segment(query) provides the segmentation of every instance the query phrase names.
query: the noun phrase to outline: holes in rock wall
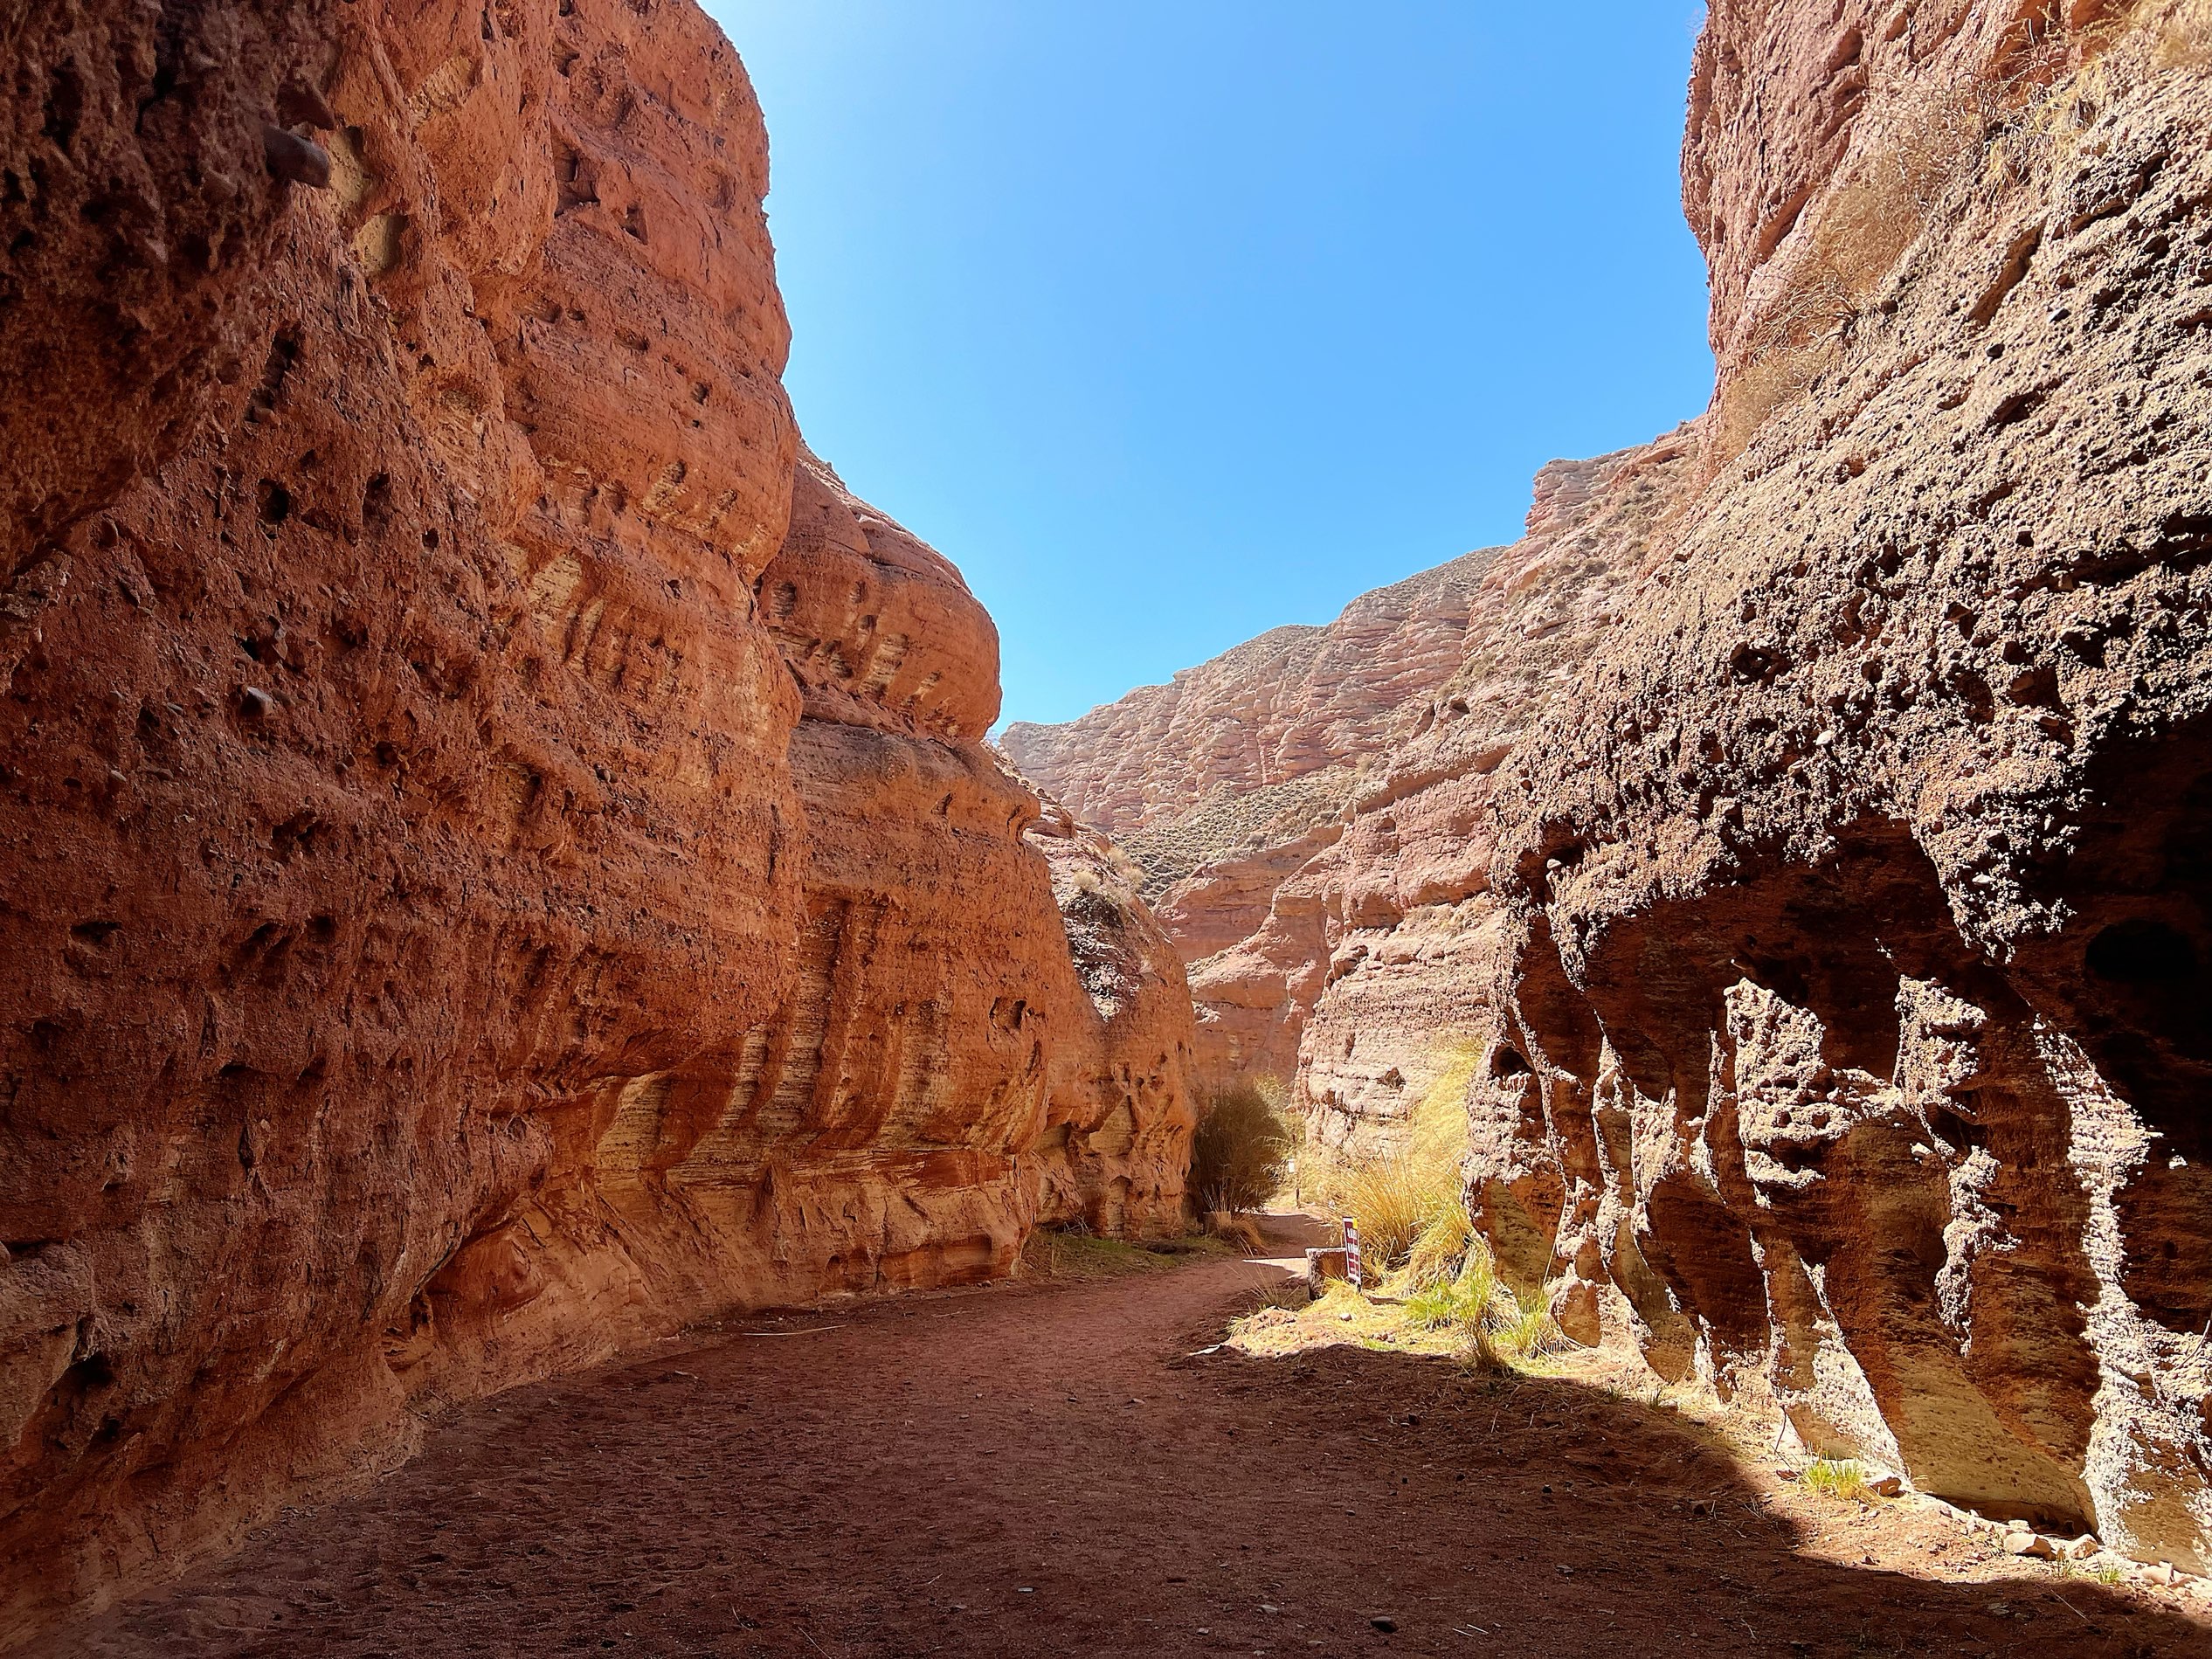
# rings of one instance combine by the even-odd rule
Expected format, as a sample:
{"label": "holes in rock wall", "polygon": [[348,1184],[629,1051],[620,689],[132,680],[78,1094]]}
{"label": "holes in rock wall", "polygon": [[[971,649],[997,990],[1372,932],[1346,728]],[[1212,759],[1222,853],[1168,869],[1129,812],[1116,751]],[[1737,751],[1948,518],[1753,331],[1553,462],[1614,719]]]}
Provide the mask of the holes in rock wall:
{"label": "holes in rock wall", "polygon": [[81,1398],[113,1386],[117,1379],[112,1362],[103,1354],[94,1351],[67,1366],[57,1386],[57,1394]]}
{"label": "holes in rock wall", "polygon": [[1738,645],[1732,653],[1728,665],[1732,678],[1739,684],[1768,684],[1778,677],[1787,667],[1787,660],[1778,649],[1746,643]]}
{"label": "holes in rock wall", "polygon": [[2212,955],[2212,720],[2197,720],[2148,738],[2113,743],[2098,757],[2090,776],[2097,806],[2084,816],[2070,856],[2046,874],[2048,902],[2063,903],[2072,918],[2064,936],[2023,953],[2022,966],[2107,1082],[2163,1137],[2160,1150],[2196,1161],[2212,1157],[2212,1117],[2203,1104],[2212,1083],[2212,1012],[2205,995],[2205,965]]}
{"label": "holes in rock wall", "polygon": [[[2041,245],[2045,230],[2040,222],[2011,243],[1991,285],[1970,312],[1970,321],[1976,326],[1986,326],[2026,276]],[[1993,418],[1992,425],[2006,424]]]}
{"label": "holes in rock wall", "polygon": [[398,267],[404,255],[404,239],[411,221],[407,214],[395,211],[380,213],[361,226],[352,239],[356,257],[365,274],[373,281],[384,277]]}
{"label": "holes in rock wall", "polygon": [[1994,718],[1995,698],[1987,681],[1979,673],[1960,666],[1954,669],[1946,682],[1946,690],[1964,704],[1968,715],[1975,723],[1987,724]]}
{"label": "holes in rock wall", "polygon": [[42,130],[46,137],[65,153],[70,152],[83,117],[85,93],[83,79],[73,64],[58,66],[52,78]]}
{"label": "holes in rock wall", "polygon": [[2091,940],[2085,953],[2085,967],[2091,975],[2106,981],[2126,985],[2168,986],[2194,982],[2199,967],[2195,949],[2188,937],[2167,923],[2151,918],[2136,918],[2106,926]]}
{"label": "holes in rock wall", "polygon": [[280,862],[287,863],[301,854],[310,854],[315,850],[317,835],[322,827],[320,819],[311,810],[294,815],[273,827],[271,833],[271,851]]}
{"label": "holes in rock wall", "polygon": [[296,330],[288,328],[280,331],[272,342],[261,378],[249,399],[245,418],[248,422],[258,424],[267,420],[273,413],[285,384],[300,354],[302,341]]}
{"label": "holes in rock wall", "polygon": [[580,150],[562,150],[562,156],[553,168],[553,177],[561,194],[555,212],[566,212],[593,204],[599,199],[599,177]]}

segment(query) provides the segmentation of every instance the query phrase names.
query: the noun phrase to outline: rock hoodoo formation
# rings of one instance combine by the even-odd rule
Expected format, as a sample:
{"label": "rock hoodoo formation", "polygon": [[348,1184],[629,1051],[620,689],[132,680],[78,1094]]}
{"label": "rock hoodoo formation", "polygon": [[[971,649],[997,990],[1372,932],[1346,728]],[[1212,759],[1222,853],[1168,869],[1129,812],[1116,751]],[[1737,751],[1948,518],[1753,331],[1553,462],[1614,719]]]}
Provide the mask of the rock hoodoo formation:
{"label": "rock hoodoo formation", "polygon": [[999,707],[994,631],[951,567],[803,456],[779,379],[787,339],[764,217],[765,135],[737,58],[689,0],[214,0],[191,6],[74,0],[4,11],[11,88],[0,140],[0,1641],[232,1535],[282,1498],[404,1451],[418,1407],[596,1358],[719,1310],[999,1274],[1040,1215],[1135,1229],[1174,1225],[1187,1152],[1189,1008],[1179,966],[1099,842],[999,770],[981,741]]}
{"label": "rock hoodoo formation", "polygon": [[[2212,893],[2205,877],[2212,840],[2212,14],[2195,1],[1716,0],[1697,54],[1684,157],[1687,210],[1711,263],[1717,396],[1694,428],[1586,470],[1488,570],[1459,671],[1415,715],[1418,734],[1353,765],[1363,781],[1321,854],[1276,887],[1268,923],[1231,957],[1254,1020],[1302,1025],[1299,1090],[1333,1135],[1381,1137],[1434,1078],[1465,1089],[1473,1211],[1510,1279],[1544,1287],[1574,1337],[1632,1338],[1661,1373],[1770,1388],[1808,1445],[1897,1468],[1925,1490],[1993,1514],[2085,1527],[2134,1555],[2212,1569]],[[1192,975],[1202,1004],[1217,997],[1217,957]],[[1067,787],[1033,744],[1032,773]]]}

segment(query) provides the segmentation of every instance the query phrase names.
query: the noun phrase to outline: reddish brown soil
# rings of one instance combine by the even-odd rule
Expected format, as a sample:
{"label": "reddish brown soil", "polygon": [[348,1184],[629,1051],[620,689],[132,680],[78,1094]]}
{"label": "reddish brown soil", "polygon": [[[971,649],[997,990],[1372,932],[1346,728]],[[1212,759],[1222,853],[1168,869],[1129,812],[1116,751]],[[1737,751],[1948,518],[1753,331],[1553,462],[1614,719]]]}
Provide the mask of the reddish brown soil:
{"label": "reddish brown soil", "polygon": [[[1774,1514],[1770,1487],[1669,1416],[1569,1382],[1481,1377],[1446,1362],[1339,1348],[1284,1361],[1192,1355],[1273,1272],[1219,1262],[1167,1275],[1073,1287],[974,1291],[756,1323],[775,1338],[720,1334],[641,1362],[515,1391],[452,1414],[412,1465],[356,1497],[288,1517],[225,1566],[110,1614],[60,1650],[91,1655],[635,1655],[812,1656],[1405,1653],[1465,1655],[1952,1653],[2129,1656],[2206,1652],[2207,1631],[2123,1593],[2078,1581],[1947,1584],[1818,1559],[1804,1525]],[[1881,1547],[1935,1572],[1929,1523],[1898,1521]]]}

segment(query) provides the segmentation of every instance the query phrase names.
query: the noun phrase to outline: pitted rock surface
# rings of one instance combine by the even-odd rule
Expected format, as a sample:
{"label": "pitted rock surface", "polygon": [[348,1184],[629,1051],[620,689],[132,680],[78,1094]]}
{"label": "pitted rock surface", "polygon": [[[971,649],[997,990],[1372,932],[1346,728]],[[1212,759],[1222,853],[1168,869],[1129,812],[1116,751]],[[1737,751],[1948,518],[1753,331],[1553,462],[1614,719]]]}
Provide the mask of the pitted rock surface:
{"label": "pitted rock surface", "polygon": [[2088,1531],[2138,1558],[2212,1568],[2212,1056],[2208,704],[2212,391],[2212,13],[2200,3],[1723,1],[1698,46],[1684,155],[1685,204],[1711,262],[1718,391],[1704,417],[1656,446],[1540,479],[1530,541],[1490,565],[1457,673],[1413,709],[1386,750],[1336,758],[1358,782],[1308,862],[1247,881],[1274,888],[1264,925],[1192,965],[1204,1054],[1266,1069],[1296,1045],[1297,1093],[1327,1137],[1372,1151],[1435,1089],[1467,1107],[1473,1209],[1509,1280],[1538,1289],[1577,1339],[1632,1341],[1662,1374],[1773,1393],[1811,1449],[1866,1459],[1992,1517]]}
{"label": "pitted rock surface", "polygon": [[766,136],[736,54],[689,0],[363,0],[347,4],[66,3],[5,18],[12,93],[0,149],[0,426],[11,456],[0,523],[0,1077],[1,1642],[235,1539],[277,1505],[404,1455],[427,1407],[597,1359],[714,1312],[999,1274],[1040,1213],[1137,1230],[1175,1223],[1186,1154],[1188,1006],[1172,960],[1123,950],[1110,1011],[1089,989],[1101,939],[1062,920],[1051,861],[1026,838],[1040,808],[980,744],[998,703],[995,634],[952,567],[805,462],[780,380],[788,338],[764,218]]}
{"label": "pitted rock surface", "polygon": [[[1694,218],[1713,258],[1722,383],[1704,430],[1707,485],[1648,584],[1500,783],[1492,871],[1512,964],[1489,1081],[1476,1085],[1476,1186],[1486,1224],[1579,1327],[1632,1331],[1659,1366],[1773,1386],[1808,1444],[1877,1459],[1959,1503],[2092,1528],[2116,1548],[2201,1569],[2212,1563],[2212,1144],[2206,1137],[2207,782],[2208,339],[2196,319],[2212,289],[2211,35],[2201,7],[1909,8],[1718,7],[1704,47],[1687,155]],[[1746,76],[1831,88],[1741,120]],[[1802,197],[1786,230],[1746,238],[1760,204]]]}

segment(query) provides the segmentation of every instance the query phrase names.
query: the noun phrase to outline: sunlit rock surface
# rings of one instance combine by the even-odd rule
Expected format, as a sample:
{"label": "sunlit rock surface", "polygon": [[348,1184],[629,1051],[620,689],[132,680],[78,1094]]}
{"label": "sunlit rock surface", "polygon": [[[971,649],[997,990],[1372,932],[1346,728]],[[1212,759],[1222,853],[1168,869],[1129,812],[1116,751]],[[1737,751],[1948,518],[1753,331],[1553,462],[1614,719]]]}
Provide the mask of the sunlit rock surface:
{"label": "sunlit rock surface", "polygon": [[788,338],[763,215],[766,137],[736,53],[689,0],[70,3],[13,10],[0,186],[0,430],[8,448],[0,573],[0,1641],[231,1541],[277,1504],[404,1455],[424,1407],[609,1354],[721,1310],[998,1274],[1040,1213],[1140,1229],[1177,1223],[1188,1136],[1183,976],[1134,909],[1113,929],[1061,916],[1052,860],[1027,838],[1040,808],[981,745],[998,704],[995,634],[950,566],[805,463],[780,380]]}

